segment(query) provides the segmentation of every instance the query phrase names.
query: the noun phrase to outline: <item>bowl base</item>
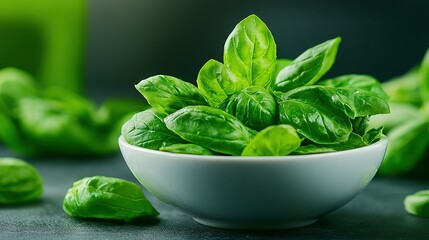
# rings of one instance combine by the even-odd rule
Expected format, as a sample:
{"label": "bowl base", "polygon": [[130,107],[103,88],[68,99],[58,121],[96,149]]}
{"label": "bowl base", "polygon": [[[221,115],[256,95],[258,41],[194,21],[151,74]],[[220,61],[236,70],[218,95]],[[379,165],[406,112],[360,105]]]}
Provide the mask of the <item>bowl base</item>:
{"label": "bowl base", "polygon": [[205,219],[198,218],[194,217],[193,219],[198,223],[208,226],[217,228],[230,229],[254,230],[265,230],[284,229],[288,229],[302,227],[316,223],[317,219],[298,221],[274,222],[254,222],[224,221]]}

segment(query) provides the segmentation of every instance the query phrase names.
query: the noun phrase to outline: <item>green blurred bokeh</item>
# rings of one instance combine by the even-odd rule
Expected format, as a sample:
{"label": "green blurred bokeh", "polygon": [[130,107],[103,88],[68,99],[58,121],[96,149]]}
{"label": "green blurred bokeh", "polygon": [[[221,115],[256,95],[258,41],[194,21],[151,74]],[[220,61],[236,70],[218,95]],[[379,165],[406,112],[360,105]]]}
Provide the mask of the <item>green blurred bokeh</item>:
{"label": "green blurred bokeh", "polygon": [[31,74],[45,86],[57,86],[66,88],[72,91],[82,93],[84,86],[83,82],[84,72],[83,74],[87,21],[87,0],[36,0],[0,0],[0,69],[7,67],[14,67],[19,68]]}

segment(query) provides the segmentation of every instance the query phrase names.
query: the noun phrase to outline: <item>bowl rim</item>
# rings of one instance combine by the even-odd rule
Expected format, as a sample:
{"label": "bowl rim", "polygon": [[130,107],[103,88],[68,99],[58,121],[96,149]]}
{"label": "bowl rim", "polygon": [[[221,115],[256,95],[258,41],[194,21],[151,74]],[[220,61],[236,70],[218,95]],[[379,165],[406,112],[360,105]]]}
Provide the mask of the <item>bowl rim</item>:
{"label": "bowl rim", "polygon": [[191,160],[196,160],[200,161],[204,160],[209,161],[230,161],[251,162],[255,162],[263,160],[264,162],[269,161],[302,161],[308,159],[312,159],[327,158],[347,154],[357,154],[381,147],[386,149],[387,145],[388,139],[383,133],[378,141],[369,145],[357,148],[333,152],[312,154],[298,155],[276,156],[231,156],[209,155],[198,155],[194,154],[174,153],[157,150],[154,150],[136,146],[129,144],[122,135],[118,139],[119,146],[124,146],[138,152],[151,154],[173,158]]}

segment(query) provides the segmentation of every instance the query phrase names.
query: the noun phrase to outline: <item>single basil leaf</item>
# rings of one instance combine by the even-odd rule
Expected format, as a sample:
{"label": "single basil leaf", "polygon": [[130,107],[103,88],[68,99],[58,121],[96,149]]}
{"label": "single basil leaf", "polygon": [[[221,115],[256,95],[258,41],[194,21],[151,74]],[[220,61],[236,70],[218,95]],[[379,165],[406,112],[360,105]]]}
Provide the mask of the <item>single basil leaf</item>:
{"label": "single basil leaf", "polygon": [[420,87],[420,91],[422,99],[425,102],[429,102],[429,49],[428,49],[422,62],[420,68],[420,84],[419,82]]}
{"label": "single basil leaf", "polygon": [[213,152],[206,148],[196,144],[189,143],[186,143],[182,144],[175,144],[163,147],[162,146],[159,150],[168,152],[177,153],[189,154],[200,155],[213,155]]}
{"label": "single basil leaf", "polygon": [[288,155],[295,150],[300,146],[301,140],[298,135],[296,131],[292,126],[288,125],[274,125],[266,128],[256,134],[255,136],[242,152],[241,156],[284,156]]}
{"label": "single basil leaf", "polygon": [[216,60],[211,59],[202,67],[198,75],[197,82],[198,88],[207,101],[210,106],[215,107],[219,107],[223,103],[227,101],[228,97],[240,91],[245,87],[236,82],[233,82],[228,76],[225,71],[224,65]]}
{"label": "single basil leaf", "polygon": [[161,75],[156,75],[143,80],[134,87],[143,95],[149,104],[160,112],[171,113],[186,106],[193,105],[207,105],[206,101],[197,88],[191,84],[171,76]]}
{"label": "single basil leaf", "polygon": [[231,98],[226,108],[226,112],[234,116],[239,120],[245,125],[253,129],[257,130],[261,130],[269,126],[274,124],[277,120],[277,104],[274,98],[268,91],[261,87],[256,86],[252,86],[247,88],[243,90],[238,94],[232,97]]}
{"label": "single basil leaf", "polygon": [[26,202],[30,202],[39,199],[42,194],[43,190],[43,185],[41,177],[39,172],[32,166],[28,163],[18,159],[12,158],[0,158],[0,206],[4,204],[18,204]]}
{"label": "single basil leaf", "polygon": [[352,130],[352,126],[348,117],[340,111],[330,108],[321,102],[316,102],[311,104],[293,99],[280,101],[279,103],[280,123],[292,125],[297,131],[299,133],[312,141],[320,144],[333,143],[338,143],[346,141]]}
{"label": "single basil leaf", "polygon": [[362,116],[381,114],[390,112],[388,103],[380,97],[370,92],[364,90],[352,88],[339,88],[320,86],[314,85],[316,86],[305,86],[290,91],[282,95],[282,99],[296,99],[307,104],[318,104],[316,105],[324,104],[332,109],[336,109],[341,111],[346,114],[349,118],[364,117]]}
{"label": "single basil leaf", "polygon": [[123,125],[122,130],[122,134],[128,143],[137,146],[157,150],[162,147],[178,143],[184,142],[181,138],[169,130],[166,127],[163,119],[168,115],[160,112],[152,108],[136,114],[127,122]]}
{"label": "single basil leaf", "polygon": [[318,81],[331,67],[335,60],[339,44],[341,43],[341,38],[337,37],[337,38],[329,40],[314,47],[307,50],[299,56],[290,64],[281,70],[276,77],[273,86],[272,85],[273,90],[285,92],[298,87],[306,85],[311,85]]}
{"label": "single basil leaf", "polygon": [[429,190],[424,190],[415,193],[411,195],[406,196],[405,200],[404,198],[404,202],[405,210],[410,214],[415,215],[421,217],[429,217]]}
{"label": "single basil leaf", "polygon": [[386,82],[382,83],[383,88],[389,97],[390,102],[406,103],[415,105],[416,106],[420,106],[422,103],[422,98],[420,90],[420,79],[419,66],[411,70],[407,73],[401,76],[396,77]]}
{"label": "single basil leaf", "polygon": [[293,62],[293,60],[287,59],[277,59],[276,62],[276,66],[275,70],[273,74],[273,78],[275,79],[279,72],[284,68],[289,65]]}
{"label": "single basil leaf", "polygon": [[380,167],[379,172],[382,175],[398,175],[407,173],[415,167],[423,157],[429,143],[429,137],[428,139],[429,132],[428,121],[423,117],[412,119],[410,119],[404,123],[392,129],[386,134],[389,140],[386,155]]}
{"label": "single basil leaf", "polygon": [[273,36],[268,28],[262,20],[255,15],[250,15],[238,23],[225,42],[224,51],[224,63],[229,73],[242,82],[246,82],[250,86],[260,86],[266,88],[270,87],[273,72],[276,66],[276,45]]}
{"label": "single basil leaf", "polygon": [[158,212],[146,198],[141,188],[136,184],[122,179],[102,176],[95,176],[93,177],[87,177],[73,183],[73,186],[68,190],[63,202],[63,210],[70,216],[82,218],[92,218],[118,220],[122,220],[127,222],[135,219],[159,216]]}
{"label": "single basil leaf", "polygon": [[374,78],[367,75],[363,75],[351,74],[349,75],[345,75],[341,76],[331,79],[324,80],[318,83],[318,85],[341,88],[354,88],[361,89],[366,91],[371,92],[386,100],[390,99],[383,89],[380,83]]}
{"label": "single basil leaf", "polygon": [[177,111],[165,118],[164,120],[168,129],[169,129],[184,139],[192,143],[200,145],[216,152],[233,155],[240,155],[243,150],[254,136],[253,132],[248,130],[237,118],[221,110],[215,108],[204,106],[188,106]]}

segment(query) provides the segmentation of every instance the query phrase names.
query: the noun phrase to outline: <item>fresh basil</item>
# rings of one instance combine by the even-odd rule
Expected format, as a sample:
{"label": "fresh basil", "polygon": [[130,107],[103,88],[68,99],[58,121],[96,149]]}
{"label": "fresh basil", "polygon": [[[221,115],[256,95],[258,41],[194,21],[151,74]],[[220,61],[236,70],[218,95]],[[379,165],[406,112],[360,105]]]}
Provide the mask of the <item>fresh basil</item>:
{"label": "fresh basil", "polygon": [[194,85],[183,81],[177,78],[171,76],[161,75],[156,75],[143,80],[135,86],[138,91],[142,94],[150,105],[155,108],[160,112],[171,113],[183,107],[190,105],[206,105],[205,99]]}
{"label": "fresh basil", "polygon": [[270,86],[273,73],[276,66],[276,46],[273,35],[263,21],[255,15],[251,15],[239,22],[237,25],[228,37],[225,43],[224,50],[224,63],[228,71],[233,77],[238,79],[238,81],[247,83],[248,86],[260,86],[266,88]]}
{"label": "fresh basil", "polygon": [[301,86],[314,84],[316,82],[330,69],[335,61],[338,48],[342,38],[337,37],[337,38],[329,40],[314,47],[309,49],[296,58],[293,62],[281,70],[276,77],[273,86],[273,90],[278,91],[282,91],[284,92]]}

